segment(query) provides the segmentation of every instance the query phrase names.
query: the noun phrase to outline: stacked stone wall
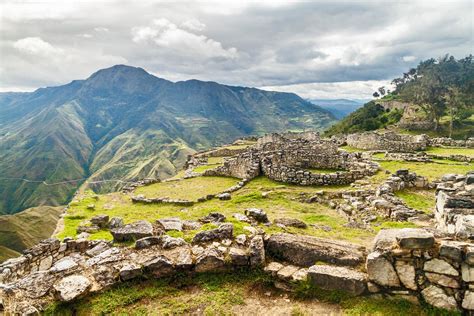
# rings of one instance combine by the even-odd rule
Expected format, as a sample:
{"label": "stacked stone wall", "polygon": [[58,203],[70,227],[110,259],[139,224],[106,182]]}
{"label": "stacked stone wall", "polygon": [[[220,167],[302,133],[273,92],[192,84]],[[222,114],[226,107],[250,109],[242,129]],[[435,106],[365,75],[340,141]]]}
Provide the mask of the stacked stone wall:
{"label": "stacked stone wall", "polygon": [[361,149],[368,150],[385,150],[393,152],[411,152],[425,150],[428,145],[428,137],[425,135],[418,135],[414,136],[410,135],[397,134],[393,132],[379,133],[381,132],[366,132],[364,133],[359,133],[347,135],[346,140],[347,145]]}

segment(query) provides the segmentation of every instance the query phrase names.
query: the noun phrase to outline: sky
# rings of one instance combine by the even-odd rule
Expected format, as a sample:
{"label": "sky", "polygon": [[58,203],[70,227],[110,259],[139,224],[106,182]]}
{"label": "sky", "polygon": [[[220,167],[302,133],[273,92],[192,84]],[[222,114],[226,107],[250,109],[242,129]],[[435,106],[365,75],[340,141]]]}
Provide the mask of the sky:
{"label": "sky", "polygon": [[388,86],[390,81],[425,59],[439,57],[448,53],[461,59],[474,51],[474,0],[419,1],[415,0],[402,1],[280,1],[236,1],[226,0],[192,1],[56,0],[16,1],[2,0],[0,4],[0,91],[32,91],[40,87],[62,85],[76,79],[85,79],[97,70],[117,64],[125,64],[140,67],[159,77],[174,81],[197,79],[234,85],[258,87],[262,89],[294,92],[305,98],[339,98],[368,99],[379,86]]}

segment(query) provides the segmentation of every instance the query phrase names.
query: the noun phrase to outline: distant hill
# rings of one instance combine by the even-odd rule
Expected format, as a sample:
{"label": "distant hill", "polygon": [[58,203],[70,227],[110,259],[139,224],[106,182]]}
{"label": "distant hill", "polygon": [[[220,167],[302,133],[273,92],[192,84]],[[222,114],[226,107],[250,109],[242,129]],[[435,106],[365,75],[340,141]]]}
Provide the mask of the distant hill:
{"label": "distant hill", "polygon": [[[297,94],[266,91],[252,88],[230,86],[195,80],[173,82],[153,76],[142,69],[123,65],[119,65],[100,70],[85,80],[76,80],[66,85],[39,89],[31,93],[0,93],[0,214],[11,214],[33,206],[65,204],[79,186],[85,181],[97,181],[111,179],[131,180],[149,177],[165,178],[174,174],[180,169],[189,153],[228,142],[242,136],[281,131],[310,129],[323,130],[335,121],[335,117],[328,111],[301,98]],[[111,181],[94,184],[94,189],[104,192],[118,189],[124,183]]]}
{"label": "distant hill", "polygon": [[342,119],[362,106],[368,101],[366,100],[359,100],[337,99],[309,99],[310,102],[330,111],[337,119]]}
{"label": "distant hill", "polygon": [[[381,99],[372,100],[331,127],[325,132],[326,136],[343,133],[349,133],[379,129],[388,127],[415,130],[435,136],[446,136],[456,138],[474,137],[474,64],[472,55],[458,60],[451,56],[447,55],[437,60],[431,59],[421,62],[416,68],[412,68],[401,77],[393,80],[394,90],[388,93],[386,87],[381,87],[378,92],[373,93],[375,97],[383,95]],[[410,121],[412,123],[410,128],[406,123]],[[418,130],[417,126],[424,126]]]}
{"label": "distant hill", "polygon": [[0,261],[13,257],[19,256],[23,249],[31,247],[44,239],[49,238],[54,231],[60,215],[63,211],[64,207],[57,207],[41,206],[39,207],[34,207],[13,215],[4,215],[0,216]]}

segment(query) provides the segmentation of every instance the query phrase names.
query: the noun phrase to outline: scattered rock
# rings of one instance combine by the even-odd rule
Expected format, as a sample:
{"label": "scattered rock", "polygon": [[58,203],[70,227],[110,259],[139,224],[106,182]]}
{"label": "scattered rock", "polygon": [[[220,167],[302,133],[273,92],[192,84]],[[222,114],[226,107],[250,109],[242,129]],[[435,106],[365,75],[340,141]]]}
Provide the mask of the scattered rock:
{"label": "scattered rock", "polygon": [[206,242],[217,240],[230,239],[233,237],[233,225],[229,223],[223,223],[225,224],[221,224],[218,228],[210,230],[202,231],[196,234],[193,239],[193,243],[197,243]]}
{"label": "scattered rock", "polygon": [[155,222],[165,231],[171,231],[173,230],[178,231],[182,231],[183,229],[183,223],[180,218],[175,217],[172,217],[168,218],[159,219]]}
{"label": "scattered rock", "polygon": [[111,229],[118,228],[124,226],[124,222],[122,218],[120,217],[112,217],[109,222],[109,228]]}
{"label": "scattered rock", "polygon": [[52,268],[49,270],[54,273],[67,271],[71,271],[78,267],[78,265],[73,259],[69,257],[66,257],[56,262]]}
{"label": "scattered rock", "polygon": [[54,285],[53,287],[59,300],[66,302],[71,301],[87,293],[92,283],[85,277],[81,275],[72,275],[64,278]]}
{"label": "scattered rock", "polygon": [[97,226],[102,229],[108,227],[109,217],[110,216],[101,214],[102,215],[98,215],[91,218],[90,221],[92,224],[93,225]]}
{"label": "scattered rock", "polygon": [[247,240],[247,236],[245,234],[241,234],[237,236],[236,236],[235,240],[236,244],[241,245],[239,246],[243,246],[245,245]]}
{"label": "scattered rock", "polygon": [[233,216],[236,219],[242,222],[245,222],[250,223],[250,220],[246,215],[238,213],[234,213]]}
{"label": "scattered rock", "polygon": [[360,295],[366,290],[366,275],[360,272],[343,267],[339,267],[324,265],[313,265],[308,270],[308,278],[313,285],[328,290],[335,290],[344,291],[354,295]]}
{"label": "scattered rock", "polygon": [[167,235],[163,235],[162,237],[161,235],[161,244],[163,249],[170,249],[182,246],[187,244],[185,240],[182,238],[175,238]]}
{"label": "scattered rock", "polygon": [[307,224],[300,220],[292,218],[278,218],[274,220],[275,225],[276,224],[281,224],[285,226],[299,228],[307,228]]}
{"label": "scattered rock", "polygon": [[99,227],[95,225],[87,226],[81,225],[76,228],[76,232],[79,234],[80,233],[86,233],[90,234],[97,233],[100,229]]}
{"label": "scattered rock", "polygon": [[245,210],[245,215],[250,218],[260,223],[268,223],[269,221],[267,215],[263,210],[255,208],[250,208]]}
{"label": "scattered rock", "polygon": [[187,220],[183,221],[183,230],[197,230],[201,228],[201,224],[199,222],[195,221],[194,221]]}
{"label": "scattered rock", "polygon": [[202,223],[221,223],[225,221],[226,219],[226,218],[223,214],[215,212],[213,212],[198,220]]}
{"label": "scattered rock", "polygon": [[148,248],[154,245],[161,245],[162,241],[162,237],[160,236],[148,236],[150,237],[146,237],[136,240],[135,244],[135,248],[138,249],[143,249]]}
{"label": "scattered rock", "polygon": [[136,222],[126,225],[122,227],[111,229],[111,233],[113,236],[115,242],[134,241],[146,237],[152,236],[154,231],[152,224],[145,220],[141,220]]}

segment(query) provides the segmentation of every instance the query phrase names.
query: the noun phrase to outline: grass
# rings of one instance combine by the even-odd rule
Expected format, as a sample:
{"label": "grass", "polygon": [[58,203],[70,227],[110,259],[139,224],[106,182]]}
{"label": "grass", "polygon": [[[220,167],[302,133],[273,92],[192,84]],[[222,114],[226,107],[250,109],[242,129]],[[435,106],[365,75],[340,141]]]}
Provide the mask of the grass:
{"label": "grass", "polygon": [[[235,213],[244,213],[245,209],[253,207],[260,208],[267,212],[270,220],[281,217],[295,218],[306,221],[310,224],[326,225],[331,227],[331,232],[309,226],[307,229],[293,228],[286,228],[289,232],[297,234],[305,234],[320,237],[346,240],[365,245],[369,244],[376,233],[366,230],[343,227],[347,220],[336,211],[318,203],[304,203],[305,199],[316,194],[320,190],[328,191],[351,190],[351,186],[313,186],[304,187],[284,184],[270,180],[264,177],[260,177],[253,180],[240,190],[232,194],[232,200],[222,201],[215,199],[199,203],[184,208],[180,206],[163,204],[151,205],[131,202],[130,196],[122,193],[113,193],[105,195],[99,195],[98,201],[93,197],[93,193],[90,192],[79,200],[71,203],[67,215],[64,219],[65,225],[64,229],[57,237],[76,236],[76,228],[94,216],[105,213],[111,217],[118,216],[123,218],[125,223],[143,219],[153,222],[160,218],[169,217],[179,217],[184,220],[196,220],[212,212],[221,212],[227,217],[227,221],[234,224],[234,234],[250,233],[243,228],[249,224],[238,221],[231,216]],[[111,241],[112,237],[108,231],[101,231],[90,235],[92,239],[103,238]],[[261,226],[267,233],[284,232],[282,228],[275,226]],[[200,184],[207,187],[212,186],[214,180],[210,177],[200,177]],[[199,231],[186,231],[180,236],[189,241]],[[86,207],[90,204],[95,204],[95,208],[91,210]],[[213,228],[204,224],[201,230]],[[268,192],[267,197],[263,196],[262,192]],[[204,181],[210,181],[207,185]]]}
{"label": "grass", "polygon": [[470,157],[474,157],[474,148],[457,148],[451,147],[453,148],[437,147],[431,147],[424,151],[428,154],[432,154],[444,156],[457,155],[462,155]]}
{"label": "grass", "polygon": [[346,145],[345,146],[341,146],[338,148],[346,151],[349,152],[363,152],[367,150],[365,150],[354,147]]}
{"label": "grass", "polygon": [[259,271],[235,271],[231,273],[205,273],[192,276],[184,275],[160,279],[145,279],[124,283],[111,288],[101,293],[92,294],[87,297],[71,303],[56,303],[48,307],[44,315],[102,315],[106,314],[125,315],[181,315],[185,314],[222,315],[243,315],[250,314],[267,315],[269,307],[263,303],[259,309],[254,306],[256,300],[266,302],[284,309],[283,313],[291,315],[307,315],[316,310],[322,310],[329,314],[339,314],[341,310],[345,315],[448,315],[445,311],[437,310],[414,304],[406,300],[400,299],[387,299],[368,297],[352,297],[343,292],[322,290],[311,286],[309,282],[300,283],[295,293],[283,295],[281,291],[275,289],[269,276]]}
{"label": "grass", "polygon": [[135,195],[142,194],[149,198],[156,197],[166,197],[176,199],[196,200],[201,197],[211,194],[216,194],[221,192],[236,184],[239,180],[235,178],[223,177],[196,177],[194,178],[186,179],[179,181],[175,181],[163,182],[137,188]]}
{"label": "grass", "polygon": [[408,189],[406,189],[395,193],[395,195],[403,200],[407,206],[424,212],[425,213],[431,213],[434,211],[436,203],[435,190]]}

